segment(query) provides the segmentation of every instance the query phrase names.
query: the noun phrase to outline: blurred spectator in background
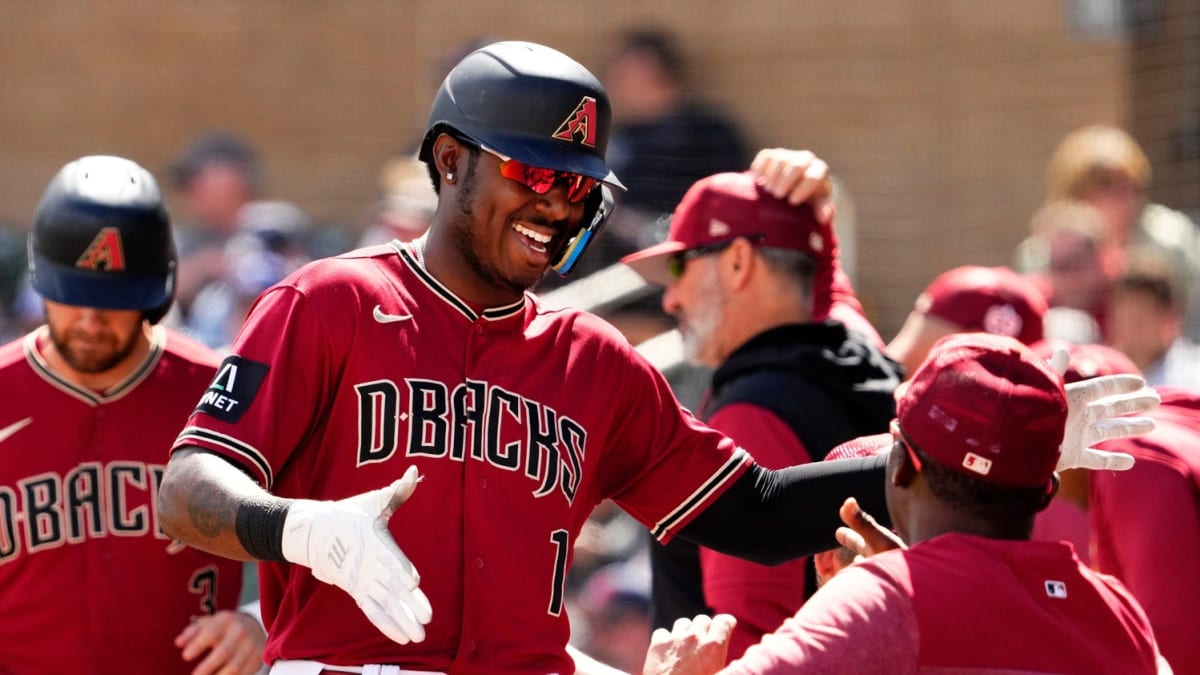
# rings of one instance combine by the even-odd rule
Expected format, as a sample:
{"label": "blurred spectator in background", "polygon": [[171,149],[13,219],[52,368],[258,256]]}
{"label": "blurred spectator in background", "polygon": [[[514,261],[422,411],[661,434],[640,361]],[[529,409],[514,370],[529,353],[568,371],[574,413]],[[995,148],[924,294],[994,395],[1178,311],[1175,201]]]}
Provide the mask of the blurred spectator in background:
{"label": "blurred spectator in background", "polygon": [[647,545],[644,527],[609,499],[595,507],[574,543],[574,556],[571,568],[567,573],[567,594],[578,592],[587,579],[599,569],[615,563],[626,561],[646,551]]}
{"label": "blurred spectator in background", "polygon": [[1132,254],[1125,272],[1116,282],[1108,323],[1110,342],[1133,360],[1150,386],[1168,385],[1186,387],[1200,392],[1200,346],[1188,339],[1183,333],[1183,310],[1176,275],[1171,271],[1169,259],[1152,250],[1143,250]]}
{"label": "blurred spectator in background", "polygon": [[590,656],[624,673],[640,673],[649,643],[651,630],[650,611],[650,564],[643,554],[624,561],[611,563],[592,573],[574,601],[571,614],[574,620],[572,627],[572,643]]}
{"label": "blurred spectator in background", "polygon": [[436,208],[437,197],[432,187],[427,166],[412,156],[401,156],[390,159],[380,171],[380,186],[384,194],[375,211],[374,218],[359,239],[358,248],[383,243],[393,240],[411,241],[425,232]]}
{"label": "blurred spectator in background", "polygon": [[1018,246],[1015,257],[1017,271],[1028,274],[1042,290],[1050,309],[1067,308],[1079,310],[1091,317],[1094,334],[1082,336],[1078,342],[1100,342],[1112,284],[1120,271],[1123,255],[1112,245],[1103,213],[1089,202],[1071,199],[1060,199],[1048,203],[1039,209],[1031,219],[1031,236]]}
{"label": "blurred spectator in background", "polygon": [[0,223],[0,343],[4,343],[27,333],[42,322],[40,302],[36,303],[31,316],[26,317],[19,303],[19,298],[28,286],[27,275],[26,232],[16,226]]}
{"label": "blurred spectator in background", "polygon": [[[1170,258],[1183,298],[1185,332],[1194,339],[1200,338],[1200,230],[1182,213],[1148,201],[1147,192],[1151,183],[1151,168],[1148,158],[1134,139],[1124,130],[1112,126],[1093,125],[1077,129],[1068,134],[1054,150],[1047,169],[1047,199],[1051,201],[1061,199],[1083,200],[1097,207],[1103,215],[1114,259],[1105,263],[1110,273],[1115,275],[1124,268],[1123,255],[1138,247],[1153,247]],[[1046,251],[1026,250],[1016,267],[1024,271],[1043,269],[1050,262]]]}
{"label": "blurred spectator in background", "polygon": [[1043,319],[1048,307],[1041,291],[1032,280],[1006,267],[987,267],[967,265],[954,268],[939,275],[919,294],[912,311],[899,331],[886,348],[888,355],[902,364],[910,376],[927,356],[931,347],[941,338],[954,333],[983,332],[1015,338],[1027,345],[1043,338]]}
{"label": "blurred spectator in background", "polygon": [[311,226],[308,215],[296,205],[285,201],[256,201],[245,205],[239,212],[237,231],[225,244],[221,264],[223,275],[203,287],[196,296],[185,325],[189,333],[208,347],[221,351],[227,348],[240,328],[249,308],[260,293],[309,261],[307,241]]}
{"label": "blurred spectator in background", "polygon": [[610,161],[629,189],[622,201],[622,207],[641,210],[654,216],[671,212],[687,190],[696,180],[717,172],[742,169],[749,159],[741,133],[733,121],[707,103],[693,96],[690,90],[684,54],[670,32],[656,28],[630,29],[620,37],[616,51],[606,65],[604,81],[611,97],[614,114],[614,129],[609,148]]}
{"label": "blurred spectator in background", "polygon": [[259,197],[262,189],[262,171],[257,151],[242,136],[226,131],[211,131],[199,134],[191,140],[171,168],[173,183],[182,200],[177,221],[180,225],[176,234],[179,256],[177,301],[183,320],[187,321],[194,300],[205,285],[226,277],[225,245],[237,233],[240,213],[243,206]]}
{"label": "blurred spectator in background", "polygon": [[[597,243],[606,255],[590,257],[593,270],[615,262],[620,256],[658,242],[666,234],[665,222],[658,219],[671,213],[690,186],[699,179],[718,172],[743,170],[750,158],[740,130],[730,118],[693,94],[683,50],[668,30],[648,27],[628,29],[618,37],[616,47],[604,66],[602,77],[613,107],[613,131],[608,145],[607,160],[629,190],[620,197],[620,206],[608,224],[605,237]],[[658,305],[657,295],[646,302],[651,310]]]}

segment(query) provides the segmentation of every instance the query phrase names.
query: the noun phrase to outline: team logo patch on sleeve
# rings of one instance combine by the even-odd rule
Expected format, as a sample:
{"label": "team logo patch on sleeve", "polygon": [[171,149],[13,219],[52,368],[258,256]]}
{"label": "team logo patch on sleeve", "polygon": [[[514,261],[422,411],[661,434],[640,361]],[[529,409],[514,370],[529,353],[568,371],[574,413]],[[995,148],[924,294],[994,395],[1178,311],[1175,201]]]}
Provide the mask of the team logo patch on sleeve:
{"label": "team logo patch on sleeve", "polygon": [[204,413],[224,422],[235,423],[239,421],[257,393],[269,369],[268,365],[233,355],[223,361],[213,381],[203,395],[195,411]]}

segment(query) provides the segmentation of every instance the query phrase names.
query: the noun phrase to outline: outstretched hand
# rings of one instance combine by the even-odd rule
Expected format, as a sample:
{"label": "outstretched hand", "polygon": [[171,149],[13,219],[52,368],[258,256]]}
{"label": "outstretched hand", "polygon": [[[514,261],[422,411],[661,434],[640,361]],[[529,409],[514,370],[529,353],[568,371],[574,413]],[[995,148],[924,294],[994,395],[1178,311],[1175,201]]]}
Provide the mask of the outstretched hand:
{"label": "outstretched hand", "polygon": [[705,615],[698,615],[693,619],[679,618],[671,630],[660,628],[653,632],[642,675],[709,675],[718,671],[725,665],[730,639],[737,620],[729,614],[719,614],[712,618]]}
{"label": "outstretched hand", "polygon": [[839,511],[839,515],[846,526],[838,528],[835,533],[837,541],[860,557],[868,557],[887,550],[907,548],[906,544],[891,530],[881,525],[869,514],[860,508],[855,498],[851,497],[846,499]]}
{"label": "outstretched hand", "polygon": [[400,644],[423,641],[425,637],[424,626],[432,620],[432,610],[428,599],[419,587],[420,576],[415,567],[397,545],[388,529],[388,519],[412,494],[419,479],[415,467],[410,467],[402,477],[386,487],[338,501],[297,500],[290,506],[285,524],[282,546],[284,556],[288,561],[311,568],[314,578],[341,588],[351,595],[369,620],[389,638]]}
{"label": "outstretched hand", "polygon": [[[1105,440],[1148,433],[1156,427],[1153,419],[1143,416],[1129,416],[1148,411],[1156,407],[1161,401],[1159,394],[1147,385],[1141,376],[1130,374],[1116,374],[1097,377],[1066,385],[1069,412],[1057,470],[1081,468],[1087,469],[1124,470],[1132,467],[1135,459],[1128,454],[1101,450],[1093,446]],[[1065,350],[1057,350],[1050,360],[1052,367],[1061,374],[1065,373],[1069,364],[1069,356]]]}

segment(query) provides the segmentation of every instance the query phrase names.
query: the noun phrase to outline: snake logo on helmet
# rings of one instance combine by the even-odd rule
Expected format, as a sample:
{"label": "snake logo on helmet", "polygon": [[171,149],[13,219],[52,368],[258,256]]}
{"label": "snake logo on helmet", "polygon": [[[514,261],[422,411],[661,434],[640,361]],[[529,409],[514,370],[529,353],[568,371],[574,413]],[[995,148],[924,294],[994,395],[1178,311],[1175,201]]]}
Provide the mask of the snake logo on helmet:
{"label": "snake logo on helmet", "polygon": [[551,257],[551,269],[566,277],[612,213],[614,200],[610,187],[625,189],[604,161],[613,116],[606,91],[594,75],[576,61],[554,49],[530,42],[508,41],[491,44],[469,54],[452,69],[439,88],[434,100],[419,158],[432,165],[432,144],[442,132],[451,132],[529,165],[579,174],[603,182],[584,201],[584,214],[577,229],[567,235]]}
{"label": "snake logo on helmet", "polygon": [[29,241],[29,269],[32,286],[45,299],[64,304],[99,308],[141,310],[153,324],[164,316],[174,300],[176,257],[170,222],[157,183],[148,171],[131,160],[112,156],[86,156],[66,164],[48,184],[36,211]]}

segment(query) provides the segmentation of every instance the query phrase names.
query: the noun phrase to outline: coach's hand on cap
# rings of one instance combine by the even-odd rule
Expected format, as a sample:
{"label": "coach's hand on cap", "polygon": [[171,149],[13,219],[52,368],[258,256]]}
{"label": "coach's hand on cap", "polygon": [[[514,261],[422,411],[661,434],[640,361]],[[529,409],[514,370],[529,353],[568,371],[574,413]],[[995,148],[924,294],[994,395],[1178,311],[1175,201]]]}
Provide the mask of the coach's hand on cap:
{"label": "coach's hand on cap", "polygon": [[[1115,374],[1096,377],[1065,385],[1069,412],[1057,469],[1127,470],[1133,466],[1134,458],[1128,454],[1101,450],[1092,446],[1105,440],[1148,433],[1156,427],[1153,418],[1129,415],[1149,411],[1160,403],[1160,397],[1140,376],[1131,374]],[[1069,363],[1069,354],[1064,350],[1057,350],[1050,361],[1052,367],[1061,374],[1066,373]]]}
{"label": "coach's hand on cap", "polygon": [[398,547],[388,531],[388,519],[415,489],[418,479],[416,467],[410,467],[402,477],[386,487],[338,501],[297,500],[291,504],[286,520],[282,542],[282,554],[290,562],[311,568],[314,577],[341,588],[350,594],[370,621],[389,638],[398,643],[421,642],[425,637],[424,625],[430,622],[432,614],[430,602],[419,587],[419,574],[407,557]]}
{"label": "coach's hand on cap", "polygon": [[759,151],[751,164],[750,170],[759,175],[762,186],[775,197],[786,200],[795,205],[811,201],[818,220],[825,225],[831,225],[834,215],[833,188],[827,163],[808,150],[794,150],[783,148],[767,148]]}

